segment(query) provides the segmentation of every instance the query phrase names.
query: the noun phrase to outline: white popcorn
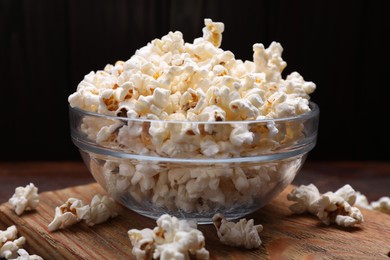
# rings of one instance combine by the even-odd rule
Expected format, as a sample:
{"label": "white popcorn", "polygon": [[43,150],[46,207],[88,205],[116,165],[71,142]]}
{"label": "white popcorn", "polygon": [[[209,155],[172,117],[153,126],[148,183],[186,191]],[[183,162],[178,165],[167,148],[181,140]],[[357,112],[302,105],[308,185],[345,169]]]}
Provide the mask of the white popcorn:
{"label": "white popcorn", "polygon": [[221,242],[224,244],[235,247],[244,247],[248,249],[252,249],[260,247],[262,242],[260,238],[259,234],[263,229],[263,225],[254,225],[254,220],[240,219],[237,223],[227,221],[223,215],[218,213],[213,216],[212,220],[214,225],[217,230],[217,234]]}
{"label": "white popcorn", "polygon": [[0,248],[5,242],[10,241],[11,241],[17,238],[17,229],[15,225],[11,225],[13,226],[10,226],[5,230],[4,231],[0,230]]}
{"label": "white popcorn", "polygon": [[372,208],[366,196],[360,192],[358,191],[356,191],[356,197],[355,206],[367,209],[372,209]]}
{"label": "white popcorn", "polygon": [[96,224],[99,224],[106,221],[110,218],[116,217],[118,214],[116,211],[116,206],[114,201],[110,198],[106,196],[95,195],[89,205],[84,206],[76,208],[76,212],[78,217],[86,222],[87,226],[92,226]]}
{"label": "white popcorn", "polygon": [[11,241],[8,241],[3,244],[0,249],[0,258],[10,259],[15,258],[19,249],[22,248],[26,241],[26,239],[22,236],[20,237],[15,239]]}
{"label": "white popcorn", "polygon": [[291,201],[296,201],[295,204],[290,205],[289,209],[295,213],[311,212],[310,213],[317,216],[321,221],[327,225],[334,223],[341,226],[347,227],[364,222],[364,218],[359,209],[353,206],[356,200],[356,193],[350,185],[345,185],[335,192],[328,192],[324,194],[320,194],[317,188],[312,184],[308,185],[302,185],[294,189],[287,195],[287,199]]}
{"label": "white popcorn", "polygon": [[327,192],[320,197],[320,199],[315,202],[313,206],[317,212],[317,216],[321,221],[327,225],[333,222],[341,226],[345,226],[346,227],[361,223],[364,221],[363,216],[358,208],[352,206],[346,201],[341,197],[332,192]]}
{"label": "white popcorn", "polygon": [[381,197],[380,199],[376,201],[372,201],[370,204],[373,210],[379,211],[385,213],[390,214],[390,197]]}
{"label": "white popcorn", "polygon": [[[105,141],[110,141],[109,138],[111,138],[120,127],[124,125],[123,124],[122,122],[117,122],[113,124],[108,126],[104,126],[101,128],[97,134],[96,141],[97,143],[101,143]],[[115,135],[114,138],[116,137]]]}
{"label": "white popcorn", "polygon": [[[186,43],[181,32],[171,32],[159,39],[154,39],[125,61],[119,61],[98,71],[87,74],[77,87],[77,91],[68,97],[69,105],[88,111],[113,116],[123,117],[124,120],[83,117],[81,129],[92,142],[96,142],[108,149],[119,149],[131,154],[146,156],[177,158],[226,158],[254,156],[267,152],[278,150],[300,141],[305,135],[302,123],[290,124],[270,122],[275,118],[298,116],[310,110],[309,96],[315,89],[315,83],[305,81],[298,72],[293,72],[283,80],[282,73],[287,64],[282,58],[283,49],[280,43],[272,42],[267,49],[261,44],[253,44],[253,61],[236,59],[233,53],[220,48],[225,24],[204,19],[203,36]],[[257,169],[247,167],[232,169],[225,167],[218,169],[194,165],[190,177],[182,167],[172,170],[163,167],[143,165],[138,161],[111,162],[111,158],[98,157],[96,161],[107,160],[106,166],[95,176],[102,175],[108,191],[118,198],[131,200],[137,203],[150,203],[164,209],[175,210],[179,209],[185,212],[207,212],[216,207],[223,208],[255,201],[274,185],[288,180],[289,169],[297,167],[287,160],[276,166],[272,163]],[[117,174],[115,167],[125,169],[129,174]],[[91,171],[98,171],[99,166],[91,162]],[[220,122],[232,121],[231,125]],[[250,120],[265,120],[260,123]]]}
{"label": "white popcorn", "polygon": [[237,124],[233,129],[231,132],[229,139],[232,144],[236,146],[241,146],[244,144],[249,144],[253,141],[254,135],[252,132],[248,131],[248,125],[241,124]]}
{"label": "white popcorn", "polygon": [[180,220],[165,213],[156,220],[157,226],[152,230],[147,228],[142,230],[132,229],[128,230],[128,235],[133,247],[132,252],[137,259],[159,259],[163,260],[174,259],[189,259],[194,256],[197,259],[209,259],[209,253],[205,248],[205,240],[202,232],[197,229],[196,223],[185,220]]}
{"label": "white popcorn", "polygon": [[12,259],[14,260],[43,260],[43,258],[37,255],[30,255],[25,249],[21,248],[17,250],[17,253],[19,256],[15,258]]}
{"label": "white popcorn", "polygon": [[366,196],[357,190],[355,194],[356,196],[356,200],[355,205],[359,207],[371,210],[379,211],[385,213],[390,214],[390,197],[388,197],[384,196],[375,201],[373,201],[369,202]]}
{"label": "white popcorn", "polygon": [[37,207],[39,203],[38,188],[33,185],[35,184],[31,183],[30,184],[24,187],[16,187],[15,192],[8,202],[9,202],[11,206],[14,210],[17,215],[21,215],[24,211],[33,210]]}
{"label": "white popcorn", "polygon": [[55,208],[55,214],[54,218],[51,223],[48,224],[49,231],[54,231],[59,229],[68,227],[76,223],[81,221],[80,217],[77,213],[77,208],[83,207],[84,205],[83,201],[75,198],[69,198],[65,203]]}
{"label": "white popcorn", "polygon": [[292,190],[287,196],[288,201],[295,201],[297,202],[289,206],[289,209],[293,212],[298,214],[303,213],[307,211],[315,215],[317,213],[314,207],[313,206],[316,201],[321,197],[321,195],[319,191],[315,185],[311,184],[307,185],[302,185],[297,188]]}
{"label": "white popcorn", "polygon": [[[13,225],[4,230],[5,231],[0,230],[0,258],[10,259],[35,260],[40,260],[39,256],[34,255],[30,256],[22,247],[25,243],[26,241],[25,237],[22,236],[18,238],[17,235],[18,231],[15,225]],[[17,254],[19,254],[18,258]]]}
{"label": "white popcorn", "polygon": [[155,233],[150,229],[148,228],[140,230],[134,229],[129,230],[128,233],[129,238],[133,247],[132,249],[132,253],[136,258],[137,259],[152,259],[153,253],[155,249]]}

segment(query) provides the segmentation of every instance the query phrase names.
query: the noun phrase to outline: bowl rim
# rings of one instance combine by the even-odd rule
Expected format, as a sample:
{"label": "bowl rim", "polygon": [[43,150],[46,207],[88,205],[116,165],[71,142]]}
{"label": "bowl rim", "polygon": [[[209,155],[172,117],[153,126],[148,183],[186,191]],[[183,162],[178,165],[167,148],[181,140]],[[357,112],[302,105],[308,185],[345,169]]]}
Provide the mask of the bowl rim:
{"label": "bowl rim", "polygon": [[68,106],[70,111],[73,111],[87,115],[97,117],[108,118],[114,120],[137,122],[161,123],[184,124],[192,123],[195,124],[238,124],[243,124],[264,123],[273,122],[294,121],[307,119],[314,118],[318,116],[320,112],[319,106],[313,101],[309,101],[310,111],[295,116],[276,118],[270,118],[255,120],[243,120],[237,121],[239,120],[225,121],[202,121],[180,120],[161,120],[142,118],[133,118],[123,117],[105,114],[89,111],[83,109],[78,107],[73,107],[69,104]]}

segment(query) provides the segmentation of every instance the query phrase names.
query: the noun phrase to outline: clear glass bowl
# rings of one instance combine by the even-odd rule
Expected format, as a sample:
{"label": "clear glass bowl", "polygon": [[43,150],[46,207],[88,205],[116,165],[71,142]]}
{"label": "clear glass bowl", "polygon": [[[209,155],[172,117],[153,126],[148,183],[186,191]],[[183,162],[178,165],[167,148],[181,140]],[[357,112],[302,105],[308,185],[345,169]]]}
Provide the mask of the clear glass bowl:
{"label": "clear glass bowl", "polygon": [[293,180],[303,164],[309,151],[316,146],[319,118],[319,108],[315,103],[310,102],[311,111],[298,116],[271,120],[199,122],[183,121],[165,121],[134,119],[123,117],[103,115],[69,107],[72,141],[77,146],[84,161],[92,175],[111,197],[126,207],[142,215],[155,219],[166,213],[180,218],[193,219],[200,223],[211,223],[213,215],[218,212],[223,214],[228,219],[238,219],[263,207],[288,186]]}

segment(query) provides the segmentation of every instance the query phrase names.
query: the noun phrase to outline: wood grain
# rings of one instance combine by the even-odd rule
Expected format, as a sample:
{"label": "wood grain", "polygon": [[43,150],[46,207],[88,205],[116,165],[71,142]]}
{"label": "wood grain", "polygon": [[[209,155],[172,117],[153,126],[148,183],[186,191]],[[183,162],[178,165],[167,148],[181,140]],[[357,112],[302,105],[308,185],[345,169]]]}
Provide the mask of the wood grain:
{"label": "wood grain", "polygon": [[[260,248],[255,250],[248,250],[226,246],[219,242],[215,229],[212,225],[200,225],[199,228],[206,237],[206,247],[209,251],[212,259],[389,259],[390,245],[390,216],[377,212],[362,210],[366,221],[362,225],[352,228],[343,228],[323,225],[312,215],[292,215],[287,206],[292,202],[287,201],[286,195],[295,186],[289,186],[282,194],[273,200],[271,204],[246,217],[255,219],[255,224],[262,224],[265,228],[260,235],[263,242]],[[147,227],[152,228],[156,226],[155,221],[139,215],[124,207],[120,207],[119,216],[104,223],[90,227],[83,223],[79,223],[66,229],[53,232],[48,231],[47,225],[51,222],[54,215],[54,208],[70,197],[80,198],[87,202],[96,194],[106,194],[98,184],[94,183],[64,189],[40,193],[40,204],[36,211],[27,212],[19,217],[13,212],[8,203],[3,203],[0,207],[0,231],[13,224],[17,226],[20,235],[25,236],[27,240],[26,249],[31,253],[37,254],[46,259],[135,259],[131,253],[131,244],[127,236],[127,231],[132,228],[142,229]]]}

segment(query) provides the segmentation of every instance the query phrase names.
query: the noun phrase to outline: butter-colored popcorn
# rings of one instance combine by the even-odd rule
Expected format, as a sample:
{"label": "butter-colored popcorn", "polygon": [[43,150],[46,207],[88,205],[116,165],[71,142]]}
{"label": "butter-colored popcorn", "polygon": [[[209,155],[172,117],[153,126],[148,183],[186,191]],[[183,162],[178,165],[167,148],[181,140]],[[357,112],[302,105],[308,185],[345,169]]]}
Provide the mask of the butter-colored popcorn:
{"label": "butter-colored popcorn", "polygon": [[81,221],[81,217],[79,216],[77,212],[77,208],[83,207],[84,205],[83,201],[75,198],[69,198],[65,203],[55,208],[55,215],[53,220],[49,223],[48,227],[49,231],[54,231],[60,229],[66,228],[76,223]]}
{"label": "butter-colored popcorn", "polygon": [[83,207],[77,207],[76,210],[77,216],[81,219],[85,221],[88,226],[94,226],[95,224],[99,224],[106,221],[110,218],[116,217],[118,215],[115,203],[112,199],[106,196],[95,195],[92,199],[89,205],[81,206]]}
{"label": "butter-colored popcorn", "polygon": [[21,215],[24,211],[27,211],[36,209],[39,203],[38,188],[33,185],[35,184],[31,183],[24,187],[16,187],[15,192],[8,202],[14,210],[17,215]]}
{"label": "butter-colored popcorn", "polygon": [[21,248],[17,250],[17,252],[18,256],[15,258],[12,259],[15,260],[43,260],[43,258],[39,256],[34,254],[35,255],[30,255],[25,249]]}
{"label": "butter-colored popcorn", "polygon": [[356,193],[350,185],[346,184],[335,192],[328,192],[321,195],[317,188],[312,184],[308,185],[302,185],[294,189],[287,195],[287,199],[291,201],[297,201],[288,208],[295,213],[303,213],[307,211],[316,216],[324,223],[327,225],[334,223],[341,226],[347,227],[364,222],[364,219],[362,214],[358,208],[353,206],[356,200]]}
{"label": "butter-colored popcorn", "polygon": [[252,249],[260,247],[262,242],[260,238],[259,233],[263,230],[263,226],[259,224],[254,226],[254,220],[240,219],[237,223],[233,222],[227,221],[223,215],[218,213],[213,216],[212,220],[215,227],[217,231],[217,234],[221,242],[224,244],[235,247],[244,247],[248,249]]}
{"label": "butter-colored popcorn", "polygon": [[197,230],[197,224],[192,221],[188,221],[184,219],[180,220],[167,214],[163,214],[156,221],[157,225],[153,230],[148,228],[142,230],[132,229],[128,230],[128,235],[133,247],[132,252],[137,259],[159,259],[163,260],[174,259],[189,259],[193,257],[196,259],[209,259],[209,253],[205,247],[205,239],[201,231]]}
{"label": "butter-colored popcorn", "polygon": [[21,248],[22,248],[26,241],[25,237],[21,236],[21,237],[15,239],[11,241],[8,241],[3,244],[0,249],[0,258],[11,259],[16,257],[17,255],[17,251]]}
{"label": "butter-colored popcorn", "polygon": [[205,25],[206,25],[203,29],[203,38],[209,42],[211,42],[214,46],[219,47],[221,43],[222,39],[222,33],[224,30],[224,24],[222,23],[215,23],[210,19],[205,19]]}

